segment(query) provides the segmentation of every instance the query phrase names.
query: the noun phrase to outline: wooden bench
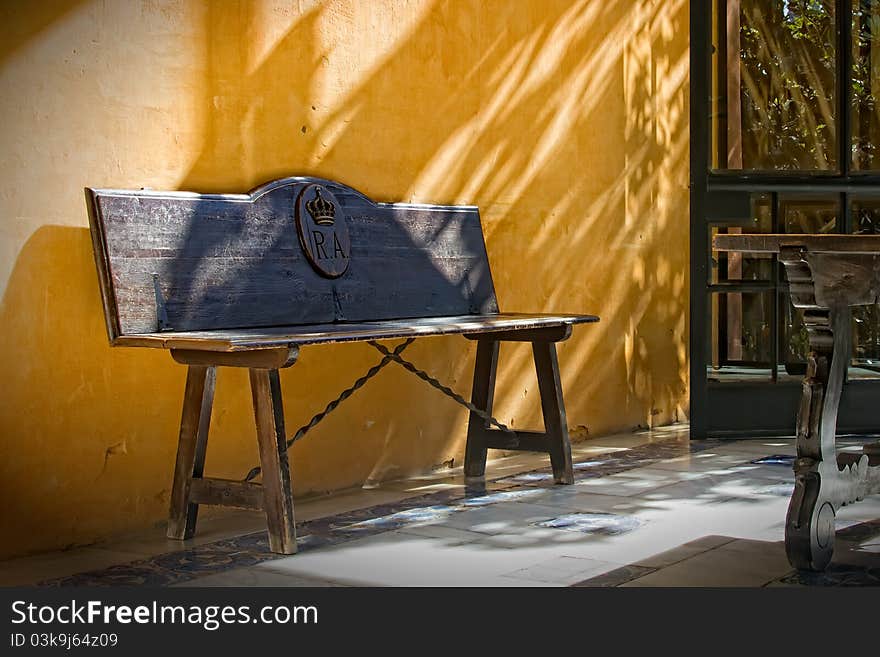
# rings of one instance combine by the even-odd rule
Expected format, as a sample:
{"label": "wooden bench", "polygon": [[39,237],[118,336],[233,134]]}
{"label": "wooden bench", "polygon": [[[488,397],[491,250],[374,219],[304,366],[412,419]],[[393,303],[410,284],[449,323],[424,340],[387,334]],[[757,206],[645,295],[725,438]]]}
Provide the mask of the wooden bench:
{"label": "wooden bench", "polygon": [[[174,360],[188,366],[167,534],[181,540],[194,535],[199,504],[261,509],[266,513],[271,551],[289,554],[296,552],[294,514],[278,369],[292,366],[304,345],[456,334],[478,341],[471,403],[491,414],[499,343],[505,341],[532,343],[545,426],[545,432],[510,432],[491,427],[483,416],[470,412],[464,469],[467,477],[484,477],[487,448],[547,452],[557,483],[572,483],[571,456],[555,344],[569,337],[573,324],[599,321],[594,315],[503,314],[498,309],[477,207],[375,203],[354,189],[330,180],[299,177],[274,181],[244,195],[86,189],[92,237],[110,344],[169,349]],[[204,464],[217,366],[249,368],[263,483],[205,478]]]}

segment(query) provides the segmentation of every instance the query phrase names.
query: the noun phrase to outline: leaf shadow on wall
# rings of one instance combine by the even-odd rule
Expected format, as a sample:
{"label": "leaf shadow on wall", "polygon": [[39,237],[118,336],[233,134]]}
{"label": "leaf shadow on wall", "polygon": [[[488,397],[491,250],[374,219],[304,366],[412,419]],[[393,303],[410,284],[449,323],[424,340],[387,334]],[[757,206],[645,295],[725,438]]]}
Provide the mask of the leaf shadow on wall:
{"label": "leaf shadow on wall", "polygon": [[[613,3],[585,0],[538,3],[540,10],[515,3],[435,3],[343,92],[328,102],[326,65],[344,54],[345,43],[319,51],[327,9],[320,5],[296,19],[254,66],[244,54],[242,35],[259,34],[258,16],[243,15],[241,3],[211,3],[205,22],[207,92],[203,101],[203,150],[178,187],[198,191],[244,191],[270,179],[296,174],[335,178],[377,199],[480,205],[501,310],[597,313],[601,324],[580,328],[559,349],[570,426],[587,425],[594,434],[672,419],[687,390],[687,47],[688,5],[684,0]],[[98,511],[110,503],[131,513],[114,521],[122,529],[165,516],[184,376],[164,353],[107,347],[88,230],[45,226],[33,234],[19,254],[0,311],[6,337],[0,352],[9,372],[3,414],[28,414],[28,435],[2,435],[3,532],[34,530],[35,542],[50,526],[60,545],[90,539],[108,530]],[[462,452],[466,413],[398,368],[390,368],[293,450],[293,482],[298,493],[401,476]],[[298,364],[283,373],[288,426],[296,426],[377,361],[379,355],[364,344],[305,349]],[[207,467],[210,475],[240,477],[257,459],[246,374],[221,370]],[[516,345],[501,349],[496,415],[519,429],[541,425],[530,350]],[[469,387],[474,349],[459,337],[420,340],[407,353],[414,362],[465,393]],[[39,441],[45,449],[18,449],[24,440]],[[117,427],[120,407],[128,420]]]}
{"label": "leaf shadow on wall", "polygon": [[[212,60],[230,82],[212,89],[216,101],[206,116],[206,147],[180,186],[216,191],[244,176],[251,185],[290,173],[319,175],[341,180],[379,199],[480,205],[502,311],[597,312],[603,316],[599,328],[582,328],[560,348],[571,426],[588,425],[599,432],[680,420],[687,389],[687,45],[677,36],[688,31],[688,3],[645,1],[617,6],[585,0],[542,4],[539,14],[511,4],[488,8],[434,3],[367,73],[329,106],[324,105],[327,63],[343,56],[344,44],[319,49],[324,11],[318,7],[304,17],[251,69],[224,31],[225,17],[213,21]],[[410,466],[462,444],[463,412],[435,401],[398,376],[394,385],[401,408],[438,409],[426,420],[429,444],[409,437],[423,432],[419,416],[383,418],[387,431],[382,446],[367,432],[359,460],[393,453]],[[512,346],[503,349],[497,398],[500,416],[517,427],[541,426],[529,349]],[[297,402],[312,408],[370,365],[344,346],[325,349],[343,377],[328,377],[306,356],[287,376],[315,383],[324,396]],[[462,358],[458,338],[428,340],[418,353],[421,366],[466,383],[472,360]],[[304,460],[342,465],[330,447],[318,440],[296,446]],[[397,464],[376,464],[370,477],[381,479],[395,472]],[[243,170],[232,173],[219,152],[237,155]],[[324,436],[341,447],[352,442],[328,427]],[[592,419],[608,408],[620,409],[612,418]],[[608,107],[627,110],[610,118]],[[363,405],[385,402],[378,394]]]}

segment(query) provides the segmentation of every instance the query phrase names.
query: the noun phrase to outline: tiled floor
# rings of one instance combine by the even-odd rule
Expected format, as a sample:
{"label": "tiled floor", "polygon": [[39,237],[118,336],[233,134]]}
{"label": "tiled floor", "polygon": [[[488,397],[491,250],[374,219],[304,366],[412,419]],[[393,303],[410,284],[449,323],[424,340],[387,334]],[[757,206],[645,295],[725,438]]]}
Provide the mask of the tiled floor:
{"label": "tiled floor", "polygon": [[[466,487],[459,469],[296,503],[300,553],[288,557],[269,553],[261,514],[240,511],[202,521],[197,538],[183,544],[163,538],[163,528],[104,544],[0,563],[0,584],[83,585],[253,586],[773,586],[880,585],[880,495],[840,510],[835,560],[824,574],[796,573],[787,562],[782,541],[785,514],[792,488],[793,440],[690,441],[686,425],[592,440],[574,445],[575,486],[554,486],[544,456],[519,454],[489,462],[487,484],[480,489]],[[860,439],[841,440],[843,446],[859,447]]]}

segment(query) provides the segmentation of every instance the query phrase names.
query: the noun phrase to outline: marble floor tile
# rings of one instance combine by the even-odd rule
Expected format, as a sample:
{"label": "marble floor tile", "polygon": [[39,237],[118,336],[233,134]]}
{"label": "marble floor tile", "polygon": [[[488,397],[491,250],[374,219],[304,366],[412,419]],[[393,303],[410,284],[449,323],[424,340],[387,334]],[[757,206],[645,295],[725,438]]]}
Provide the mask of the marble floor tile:
{"label": "marble floor tile", "polygon": [[750,533],[751,538],[758,540],[762,540],[771,542],[784,541],[785,533],[785,520],[783,519],[768,526],[761,529],[754,528]]}
{"label": "marble floor tile", "polygon": [[628,477],[617,475],[610,475],[606,477],[585,479],[575,482],[575,487],[580,489],[584,492],[590,492],[598,494],[616,496],[642,496],[647,492],[669,484],[669,481],[662,481],[647,479],[640,479],[636,477]]}
{"label": "marble floor tile", "polygon": [[[749,538],[762,541],[777,542],[784,541],[785,533],[785,514],[783,514],[768,526],[762,530],[756,529],[750,532]],[[838,516],[835,520],[835,525],[838,535],[838,541],[845,540],[842,536],[841,531],[859,524],[864,521],[860,518],[856,519],[843,517]]]}
{"label": "marble floor tile", "polygon": [[779,558],[785,558],[785,547],[783,541],[767,541],[752,539],[736,539],[717,547],[720,549],[748,554],[772,556]]}
{"label": "marble floor tile", "polygon": [[836,520],[855,521],[859,522],[880,519],[880,495],[872,495],[862,500],[846,506],[839,509],[836,515]]}
{"label": "marble floor tile", "polygon": [[705,547],[682,545],[644,558],[637,561],[633,565],[653,570],[663,568],[685,560],[712,548]]}
{"label": "marble floor tile", "polygon": [[[761,495],[757,492],[769,485],[767,481],[758,481],[733,477],[721,477],[709,476],[697,480],[683,481],[659,487],[655,487],[643,493],[640,497],[646,500],[657,502],[675,500],[688,500],[703,505],[720,504],[736,499],[756,498],[754,504],[758,505],[758,498],[762,497],[784,499],[779,496],[768,495]],[[775,484],[779,482],[770,481]]]}
{"label": "marble floor tile", "polygon": [[703,472],[694,472],[674,470],[662,469],[655,467],[656,463],[648,466],[633,468],[607,477],[607,479],[636,479],[640,481],[653,482],[663,485],[674,483],[681,481],[693,480],[701,478],[705,476]]}
{"label": "marble floor tile", "polygon": [[653,572],[621,585],[622,587],[645,586],[660,587],[714,587],[718,586],[749,587],[762,586],[790,572],[791,567],[784,555],[749,553],[728,549],[723,545]]}
{"label": "marble floor tile", "polygon": [[583,550],[575,549],[590,537],[586,535],[570,532],[562,532],[556,529],[533,526],[527,527],[514,528],[503,533],[491,534],[481,534],[482,538],[476,542],[483,546],[494,549],[509,549],[518,550],[548,547],[552,547],[551,552],[567,547],[579,556],[584,556]]}
{"label": "marble floor tile", "polygon": [[876,538],[869,539],[859,542],[854,543],[849,549],[854,551],[872,554],[876,555],[880,555],[880,538]]}
{"label": "marble floor tile", "polygon": [[511,549],[495,547],[478,542],[461,543],[455,539],[422,537],[395,531],[312,552],[281,559],[254,567],[300,576],[347,582],[356,585],[379,586],[523,586],[525,581],[502,576],[557,556],[547,546],[531,549]]}
{"label": "marble floor tile", "polygon": [[796,455],[796,446],[794,438],[771,438],[765,439],[761,439],[747,439],[725,442],[711,450],[720,453],[742,453],[755,454],[754,458],[775,454]]}
{"label": "marble floor tile", "polygon": [[591,588],[600,587],[604,588],[609,587],[617,587],[627,582],[641,577],[654,571],[654,568],[646,567],[635,565],[622,566],[571,585],[575,587]]}
{"label": "marble floor tile", "polygon": [[486,538],[484,534],[442,525],[434,524],[425,524],[423,525],[405,527],[398,530],[401,534],[410,535],[427,538],[431,538],[447,540],[452,544],[459,544],[480,541]]}
{"label": "marble floor tile", "polygon": [[735,538],[729,536],[719,535],[707,535],[687,542],[681,547],[699,548],[703,548],[699,551],[704,551],[716,548],[736,540]]}
{"label": "marble floor tile", "polygon": [[659,461],[651,466],[658,469],[697,472],[703,472],[709,470],[722,470],[731,468],[747,466],[752,459],[756,458],[754,453],[742,452],[732,452],[720,453],[716,450],[710,450],[703,452],[693,453]]}
{"label": "marble floor tile", "polygon": [[747,472],[740,475],[726,475],[720,476],[712,474],[711,479],[706,481],[705,491],[723,498],[733,498],[758,500],[765,497],[790,499],[794,486],[793,478],[788,479],[775,476],[775,473],[769,473],[763,479],[764,473]]}
{"label": "marble floor tile", "polygon": [[876,569],[880,575],[880,553],[874,551],[858,549],[854,549],[840,542],[836,542],[831,564],[863,567]]}
{"label": "marble floor tile", "polygon": [[501,575],[503,577],[518,580],[525,580],[534,581],[546,584],[569,586],[589,578],[598,576],[618,568],[617,564],[590,559],[573,557],[561,556]]}
{"label": "marble floor tile", "polygon": [[509,503],[473,508],[451,515],[438,524],[446,526],[484,534],[490,534],[517,533],[522,530],[530,528],[534,523],[550,519],[560,514],[557,508],[541,506],[525,502],[515,504]]}
{"label": "marble floor tile", "polygon": [[646,508],[651,508],[651,504],[639,498],[623,496],[606,495],[590,492],[584,492],[572,486],[541,489],[537,495],[529,498],[524,502],[556,509],[561,513],[571,511],[589,512],[624,513],[635,513]]}

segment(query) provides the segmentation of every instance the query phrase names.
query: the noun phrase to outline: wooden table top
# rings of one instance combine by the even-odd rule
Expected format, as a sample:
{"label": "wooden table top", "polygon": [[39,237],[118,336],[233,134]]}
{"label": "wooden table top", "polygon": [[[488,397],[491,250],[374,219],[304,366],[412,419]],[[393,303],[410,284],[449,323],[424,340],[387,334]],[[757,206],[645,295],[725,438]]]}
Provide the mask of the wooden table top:
{"label": "wooden table top", "polygon": [[856,253],[875,254],[880,253],[880,235],[857,235],[825,234],[821,235],[809,234],[719,234],[713,238],[713,247],[720,251],[739,251],[759,253],[778,253],[782,247],[802,247],[812,253]]}

